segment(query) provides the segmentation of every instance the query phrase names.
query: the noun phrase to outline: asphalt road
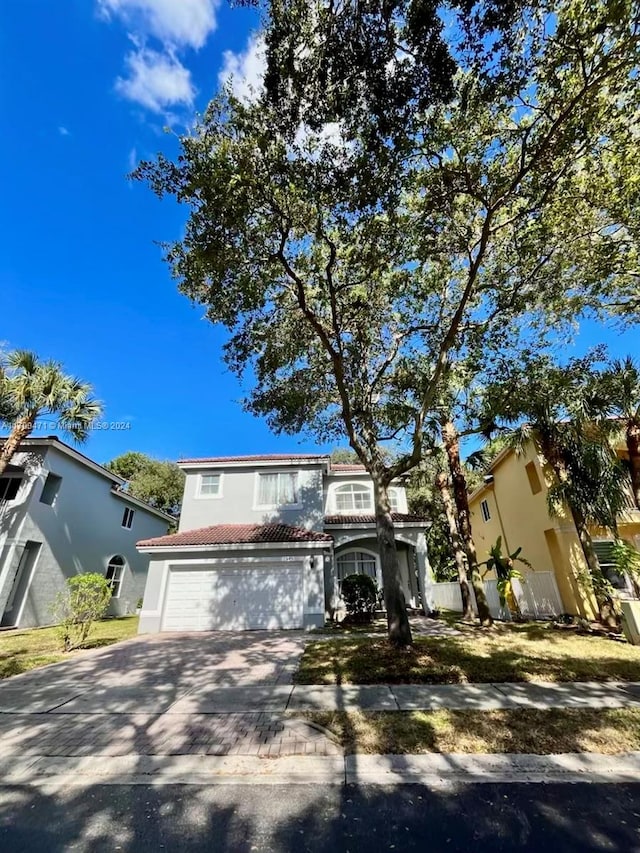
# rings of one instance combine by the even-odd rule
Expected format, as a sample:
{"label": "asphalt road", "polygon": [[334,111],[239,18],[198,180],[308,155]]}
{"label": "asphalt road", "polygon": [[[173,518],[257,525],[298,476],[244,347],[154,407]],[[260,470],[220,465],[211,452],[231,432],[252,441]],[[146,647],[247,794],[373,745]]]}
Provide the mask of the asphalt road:
{"label": "asphalt road", "polygon": [[581,784],[554,784],[468,785],[452,790],[431,790],[420,785],[339,787],[301,785],[291,786],[98,786],[70,789],[54,796],[33,788],[0,786],[0,851],[4,853],[72,851],[170,851],[246,851],[250,853],[335,853],[398,850],[481,852],[532,851],[547,853],[558,851],[619,851],[625,853],[640,851],[640,783],[631,785]]}

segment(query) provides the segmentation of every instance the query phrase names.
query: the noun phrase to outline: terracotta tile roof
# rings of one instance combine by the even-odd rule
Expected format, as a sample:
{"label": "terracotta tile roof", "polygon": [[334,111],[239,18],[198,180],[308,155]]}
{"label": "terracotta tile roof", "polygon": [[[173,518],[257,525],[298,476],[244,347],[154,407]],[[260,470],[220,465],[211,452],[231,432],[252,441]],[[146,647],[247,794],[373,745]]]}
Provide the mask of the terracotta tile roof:
{"label": "terracotta tile roof", "polygon": [[234,456],[228,456],[197,458],[178,459],[178,464],[203,463],[252,462],[272,461],[305,460],[317,459],[325,461],[327,458],[326,454],[297,454],[269,454]]}
{"label": "terracotta tile roof", "polygon": [[286,543],[324,541],[331,542],[333,538],[327,534],[286,525],[274,523],[262,525],[250,524],[223,524],[191,530],[165,536],[148,539],[137,542],[137,547],[208,545],[238,544],[257,543]]}
{"label": "terracotta tile roof", "polygon": [[[371,524],[375,523],[375,515],[371,514],[363,514],[359,515],[335,515],[325,516],[324,521],[325,525],[364,524]],[[426,523],[430,521],[429,517],[413,514],[408,514],[393,512],[392,517],[393,521],[397,523],[414,523],[418,525]]]}
{"label": "terracotta tile roof", "polygon": [[354,463],[331,463],[331,470],[336,472],[359,473],[366,473],[366,469],[363,465]]}

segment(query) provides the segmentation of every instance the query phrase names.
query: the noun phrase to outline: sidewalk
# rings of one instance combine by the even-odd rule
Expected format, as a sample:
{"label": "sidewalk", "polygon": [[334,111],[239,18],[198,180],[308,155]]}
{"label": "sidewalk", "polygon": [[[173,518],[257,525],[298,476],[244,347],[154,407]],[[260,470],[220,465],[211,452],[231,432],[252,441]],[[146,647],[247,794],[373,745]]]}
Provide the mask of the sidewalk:
{"label": "sidewalk", "polygon": [[372,711],[535,709],[568,708],[619,708],[640,706],[640,683],[500,683],[496,684],[328,686],[318,685],[250,684],[240,686],[198,685],[178,694],[139,687],[96,692],[90,685],[45,684],[25,698],[23,681],[5,684],[0,692],[0,780],[12,784],[56,786],[101,784],[320,783],[328,784],[417,782],[439,786],[464,782],[637,781],[640,777],[640,752],[621,755],[576,754],[557,756],[498,755],[346,755],[327,731],[298,715],[317,710]]}
{"label": "sidewalk", "polygon": [[610,682],[578,682],[572,683],[528,682],[524,683],[504,683],[433,685],[381,685],[343,686],[297,685],[293,689],[285,710],[294,711],[331,710],[401,711],[449,709],[454,710],[490,710],[524,708],[546,709],[555,708],[617,708],[640,705],[640,683]]}

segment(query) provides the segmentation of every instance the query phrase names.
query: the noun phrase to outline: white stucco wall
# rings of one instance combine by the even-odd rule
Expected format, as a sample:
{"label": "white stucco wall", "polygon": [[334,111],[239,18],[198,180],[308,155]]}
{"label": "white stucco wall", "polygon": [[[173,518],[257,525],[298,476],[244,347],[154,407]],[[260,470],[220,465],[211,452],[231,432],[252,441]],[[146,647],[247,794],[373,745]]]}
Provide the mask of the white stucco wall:
{"label": "white stucco wall", "polygon": [[[322,465],[311,467],[243,467],[190,469],[186,471],[185,489],[179,527],[180,532],[223,523],[248,523],[263,524],[275,521],[286,524],[321,531],[323,526],[322,481]],[[283,472],[298,471],[299,506],[265,509],[257,506],[257,477],[259,473],[267,473],[276,471]],[[221,473],[221,497],[198,497],[200,474]]]}
{"label": "white stucco wall", "polygon": [[[94,571],[104,574],[110,557],[121,554],[127,562],[119,599],[113,599],[112,612],[117,615],[135,610],[138,599],[143,595],[149,558],[136,550],[135,543],[142,538],[163,535],[167,530],[167,522],[156,515],[112,493],[110,480],[59,450],[54,445],[34,450],[31,455],[19,453],[11,462],[16,465],[26,464],[29,475],[18,496],[22,500],[17,504],[8,504],[3,513],[2,562],[0,566],[0,614],[9,597],[22,552],[27,541],[41,542],[42,546],[33,573],[19,626],[24,627],[52,623],[50,607],[57,593],[64,589],[66,578],[78,573]],[[40,498],[48,471],[63,478],[53,507],[41,502]],[[131,530],[122,527],[123,511],[129,505],[135,512]]]}

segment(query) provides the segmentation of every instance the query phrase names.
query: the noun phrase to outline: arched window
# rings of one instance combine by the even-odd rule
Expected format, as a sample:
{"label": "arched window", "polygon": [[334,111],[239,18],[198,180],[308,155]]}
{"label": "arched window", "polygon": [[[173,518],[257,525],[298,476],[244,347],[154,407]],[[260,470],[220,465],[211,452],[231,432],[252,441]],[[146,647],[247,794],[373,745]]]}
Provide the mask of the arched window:
{"label": "arched window", "polygon": [[399,494],[397,488],[389,488],[388,493],[390,508],[392,512],[399,512]]}
{"label": "arched window", "polygon": [[349,483],[335,488],[335,501],[336,511],[340,513],[346,513],[355,511],[372,510],[373,506],[372,493],[370,486],[360,483]]}
{"label": "arched window", "polygon": [[105,576],[111,587],[112,593],[112,597],[117,598],[120,596],[121,589],[126,563],[125,558],[119,555],[114,555],[109,561]]}
{"label": "arched window", "polygon": [[366,552],[356,551],[352,551],[337,557],[336,562],[336,572],[338,583],[350,574],[366,574],[376,580],[376,560],[374,556]]}

